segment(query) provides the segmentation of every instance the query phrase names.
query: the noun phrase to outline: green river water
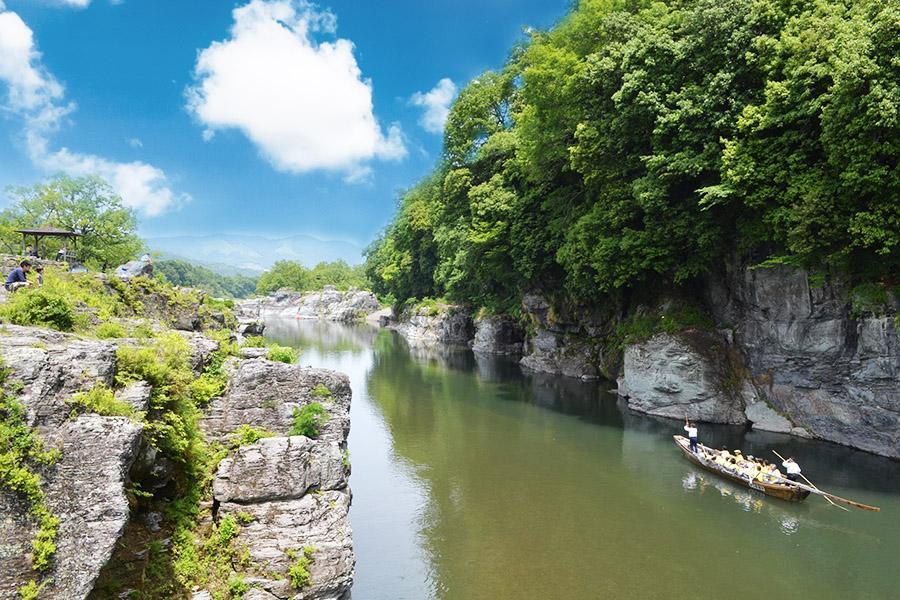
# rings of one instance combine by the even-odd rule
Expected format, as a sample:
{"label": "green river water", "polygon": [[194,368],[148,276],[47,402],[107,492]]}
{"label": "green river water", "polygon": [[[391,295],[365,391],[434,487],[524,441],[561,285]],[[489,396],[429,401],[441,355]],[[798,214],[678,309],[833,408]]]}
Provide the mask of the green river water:
{"label": "green river water", "polygon": [[807,475],[822,488],[883,508],[880,513],[840,511],[815,496],[798,505],[770,499],[694,468],[679,454],[670,437],[682,427],[678,422],[635,414],[621,408],[606,384],[522,373],[515,361],[477,356],[467,351],[413,349],[391,331],[306,321],[269,321],[267,337],[302,349],[301,364],[340,370],[350,375],[353,391],[350,440],[353,500],[351,515],[357,561],[353,600],[449,599],[746,598],[900,599],[900,463],[834,445],[722,426],[701,426],[701,441],[772,458],[770,448],[796,456]]}

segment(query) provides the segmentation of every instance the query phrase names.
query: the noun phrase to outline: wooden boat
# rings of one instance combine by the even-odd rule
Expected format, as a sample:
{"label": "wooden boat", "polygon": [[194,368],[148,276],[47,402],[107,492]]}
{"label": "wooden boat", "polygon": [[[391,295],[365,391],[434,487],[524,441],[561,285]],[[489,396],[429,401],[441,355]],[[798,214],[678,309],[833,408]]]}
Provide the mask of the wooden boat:
{"label": "wooden boat", "polygon": [[698,466],[723,478],[773,497],[788,501],[797,502],[805,500],[811,492],[796,485],[762,482],[757,479],[750,481],[746,478],[725,468],[706,457],[707,453],[713,453],[717,451],[698,443],[700,452],[695,454],[690,450],[689,441],[686,437],[679,435],[674,435],[675,442],[689,461]]}

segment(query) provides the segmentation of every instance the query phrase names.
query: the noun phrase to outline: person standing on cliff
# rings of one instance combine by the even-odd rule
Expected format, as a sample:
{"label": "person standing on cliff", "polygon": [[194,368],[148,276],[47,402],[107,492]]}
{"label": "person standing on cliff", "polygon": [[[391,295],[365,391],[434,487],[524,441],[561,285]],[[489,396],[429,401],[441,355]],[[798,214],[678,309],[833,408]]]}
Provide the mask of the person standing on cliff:
{"label": "person standing on cliff", "polygon": [[698,453],[698,430],[695,423],[689,421],[686,416],[684,429],[687,433],[690,445],[690,450],[694,453]]}

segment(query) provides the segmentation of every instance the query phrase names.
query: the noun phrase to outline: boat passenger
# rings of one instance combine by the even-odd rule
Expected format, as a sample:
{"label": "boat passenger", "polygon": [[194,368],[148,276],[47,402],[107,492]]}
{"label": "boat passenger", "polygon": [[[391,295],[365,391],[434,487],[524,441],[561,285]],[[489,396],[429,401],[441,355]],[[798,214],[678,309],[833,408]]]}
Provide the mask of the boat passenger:
{"label": "boat passenger", "polygon": [[698,453],[698,431],[695,423],[691,422],[690,423],[686,417],[684,429],[687,433],[690,445],[690,450],[694,453]]}
{"label": "boat passenger", "polygon": [[797,481],[801,474],[801,469],[799,465],[792,457],[787,458],[781,465],[786,469],[787,478],[792,481]]}

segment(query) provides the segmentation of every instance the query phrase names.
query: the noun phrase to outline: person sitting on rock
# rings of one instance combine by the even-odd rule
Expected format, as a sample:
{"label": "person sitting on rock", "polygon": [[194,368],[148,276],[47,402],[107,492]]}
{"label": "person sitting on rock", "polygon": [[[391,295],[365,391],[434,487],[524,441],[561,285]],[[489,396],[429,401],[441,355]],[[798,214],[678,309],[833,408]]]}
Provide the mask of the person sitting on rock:
{"label": "person sitting on rock", "polygon": [[689,422],[686,417],[684,429],[687,433],[689,441],[691,453],[692,452],[696,454],[698,451],[698,430],[696,426],[693,422]]}
{"label": "person sitting on rock", "polygon": [[27,279],[27,274],[31,269],[31,262],[27,260],[22,260],[20,266],[12,270],[9,274],[4,285],[5,289],[10,292],[14,292],[21,288],[30,286],[32,284]]}

